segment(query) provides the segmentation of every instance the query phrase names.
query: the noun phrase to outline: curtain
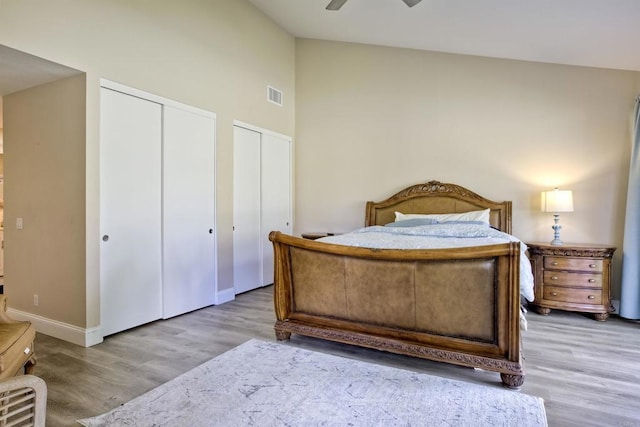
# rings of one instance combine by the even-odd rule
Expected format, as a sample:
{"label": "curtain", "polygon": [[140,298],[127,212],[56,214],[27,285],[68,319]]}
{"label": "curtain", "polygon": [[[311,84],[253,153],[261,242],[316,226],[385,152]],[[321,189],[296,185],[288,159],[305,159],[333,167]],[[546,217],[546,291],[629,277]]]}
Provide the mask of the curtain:
{"label": "curtain", "polygon": [[622,268],[620,311],[620,316],[631,319],[640,319],[640,96],[636,99],[634,115],[634,122],[630,168],[625,221]]}

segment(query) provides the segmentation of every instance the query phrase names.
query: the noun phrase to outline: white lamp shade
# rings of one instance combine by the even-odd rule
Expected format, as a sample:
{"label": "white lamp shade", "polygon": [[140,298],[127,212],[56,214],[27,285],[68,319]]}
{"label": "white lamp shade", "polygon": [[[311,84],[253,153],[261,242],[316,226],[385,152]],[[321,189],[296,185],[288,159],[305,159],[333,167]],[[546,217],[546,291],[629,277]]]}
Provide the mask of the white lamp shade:
{"label": "white lamp shade", "polygon": [[541,210],[544,212],[573,212],[573,205],[572,190],[565,190],[561,191],[555,188],[555,190],[542,192],[541,197]]}

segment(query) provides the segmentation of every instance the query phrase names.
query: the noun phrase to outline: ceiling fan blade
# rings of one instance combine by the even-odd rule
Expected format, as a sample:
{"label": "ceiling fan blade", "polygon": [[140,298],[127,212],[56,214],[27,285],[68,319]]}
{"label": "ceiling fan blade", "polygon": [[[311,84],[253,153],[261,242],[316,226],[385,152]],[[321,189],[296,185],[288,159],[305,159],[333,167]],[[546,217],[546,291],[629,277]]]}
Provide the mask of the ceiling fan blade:
{"label": "ceiling fan blade", "polygon": [[339,10],[344,4],[348,0],[331,0],[329,4],[327,5],[326,10],[333,10],[331,11]]}
{"label": "ceiling fan blade", "polygon": [[412,7],[421,2],[421,0],[403,0],[403,1],[408,7]]}

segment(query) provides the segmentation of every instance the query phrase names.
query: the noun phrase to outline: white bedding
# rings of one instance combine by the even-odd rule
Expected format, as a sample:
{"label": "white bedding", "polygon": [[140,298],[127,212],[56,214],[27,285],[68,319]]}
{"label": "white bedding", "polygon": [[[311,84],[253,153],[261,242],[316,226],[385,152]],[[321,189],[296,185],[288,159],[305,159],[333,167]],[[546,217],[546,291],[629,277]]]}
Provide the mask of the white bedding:
{"label": "white bedding", "polygon": [[[323,238],[318,240],[323,242],[337,244],[360,247],[384,249],[427,249],[450,248],[490,245],[511,242],[519,242],[520,240],[515,237],[492,228],[487,224],[465,223],[441,223],[408,227],[398,227],[374,226],[358,229],[352,232]],[[520,294],[529,301],[534,301],[533,282],[533,277],[530,263],[525,253],[527,249],[526,245],[521,241],[520,271]]]}

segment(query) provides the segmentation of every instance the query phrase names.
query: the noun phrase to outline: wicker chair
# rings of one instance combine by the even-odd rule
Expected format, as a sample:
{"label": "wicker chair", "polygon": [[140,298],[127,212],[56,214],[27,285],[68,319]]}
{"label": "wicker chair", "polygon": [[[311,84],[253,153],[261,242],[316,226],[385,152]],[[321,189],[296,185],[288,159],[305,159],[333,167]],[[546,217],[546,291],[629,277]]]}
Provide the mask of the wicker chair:
{"label": "wicker chair", "polygon": [[46,415],[47,388],[45,382],[41,379],[35,376],[29,375],[22,375],[0,381],[0,426],[4,427],[17,426],[23,426],[44,427]]}

